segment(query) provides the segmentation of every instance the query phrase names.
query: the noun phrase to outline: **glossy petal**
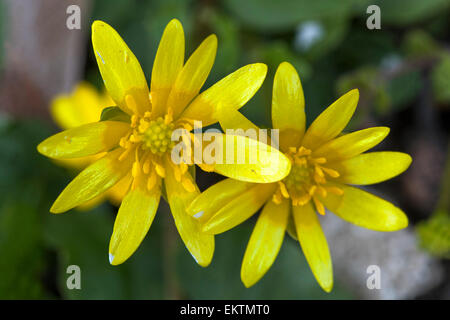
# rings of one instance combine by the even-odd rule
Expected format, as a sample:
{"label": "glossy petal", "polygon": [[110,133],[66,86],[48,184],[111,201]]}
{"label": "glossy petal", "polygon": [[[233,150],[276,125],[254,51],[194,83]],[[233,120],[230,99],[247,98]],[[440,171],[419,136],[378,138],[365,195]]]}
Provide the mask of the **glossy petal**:
{"label": "glossy petal", "polygon": [[356,108],[359,97],[359,90],[354,89],[342,96],[331,105],[317,117],[305,133],[302,143],[302,145],[309,149],[313,150],[339,135],[346,126],[351,118]]}
{"label": "glossy petal", "polygon": [[[130,114],[138,112],[142,113],[150,110],[149,92],[147,82],[138,60],[117,32],[110,26],[104,22],[96,20],[92,26],[92,42],[94,51],[100,71],[106,87],[111,97],[121,109]],[[133,97],[134,103],[130,104],[126,99],[127,94]]]}
{"label": "glossy petal", "polygon": [[370,149],[380,143],[389,133],[389,128],[385,127],[374,127],[365,129],[343,135],[326,143],[316,150],[313,151],[314,156],[319,157],[325,157],[328,162],[345,159],[348,159],[358,155]]}
{"label": "glossy petal", "polygon": [[255,185],[253,184],[232,179],[225,179],[208,188],[194,199],[187,209],[187,213],[202,222],[206,222],[213,215],[235,198]]}
{"label": "glossy petal", "polygon": [[128,192],[130,188],[133,179],[131,173],[132,172],[130,172],[115,185],[110,189],[107,192],[107,196],[109,200],[112,204],[119,207],[123,199]]}
{"label": "glossy petal", "polygon": [[77,158],[65,159],[57,159],[53,160],[55,163],[59,165],[64,167],[78,169],[76,170],[80,171],[85,168],[90,164],[101,158],[106,155],[107,152],[103,152],[95,155]]}
{"label": "glossy petal", "polygon": [[399,152],[373,152],[369,153],[364,153],[352,158],[335,163],[330,164],[330,167],[338,171],[341,175],[334,180],[343,183],[359,185],[367,185],[381,182],[392,178],[404,172],[410,165],[412,161],[411,157],[408,154]]}
{"label": "glossy petal", "polygon": [[91,210],[96,207],[102,203],[106,200],[106,194],[104,193],[100,195],[86,202],[85,202],[74,209],[81,211],[87,211]]}
{"label": "glossy petal", "polygon": [[206,233],[202,233],[199,221],[187,214],[186,209],[191,202],[199,193],[198,189],[194,192],[189,192],[185,190],[181,183],[177,182],[173,174],[172,170],[167,170],[166,174],[165,183],[168,199],[168,200],[175,223],[179,233],[186,247],[199,265],[205,267],[209,265],[212,259],[214,251],[214,236]]}
{"label": "glossy petal", "polygon": [[40,153],[48,157],[55,159],[66,159],[84,157],[107,151],[118,145],[120,138],[124,136],[130,129],[130,125],[128,123],[112,121],[104,121],[84,125],[58,133],[48,138],[39,144],[37,148]]}
{"label": "glossy petal", "polygon": [[159,204],[161,192],[159,187],[154,187],[151,192],[147,188],[145,180],[138,176],[138,181],[134,190],[130,190],[124,198],[118,212],[114,225],[113,233],[110,241],[109,250],[110,264],[117,265],[126,261],[137,249],[146,235],[153,221]]}
{"label": "glossy petal", "polygon": [[183,28],[180,22],[176,19],[172,19],[166,27],[161,38],[153,66],[151,80],[152,112],[152,117],[155,118],[163,115],[167,109],[167,101],[171,90],[183,66],[185,49],[185,41]]}
{"label": "glossy petal", "polygon": [[241,129],[245,131],[249,129],[255,130],[255,132],[259,132],[259,127],[254,124],[249,120],[242,114],[237,110],[221,110],[222,112],[219,117],[219,123],[224,132],[227,133],[226,129],[227,130],[237,130]]}
{"label": "glossy petal", "polygon": [[243,106],[248,100],[250,100],[262,84],[267,72],[267,65],[259,63],[244,66],[221,80],[195,98],[182,114],[180,118],[203,121],[203,127],[217,122],[221,113],[219,109],[228,110],[237,110]]}
{"label": "glossy petal", "polygon": [[211,35],[205,39],[187,61],[179,73],[169,95],[167,105],[173,108],[173,114],[175,119],[181,113],[192,99],[197,96],[201,88],[205,82],[211,70],[215,59],[217,48],[217,38],[215,35]]}
{"label": "glossy petal", "polygon": [[[222,163],[216,162],[214,165],[214,171],[228,177],[243,181],[259,183],[267,183],[279,181],[289,174],[291,166],[289,159],[283,154],[276,149],[268,145],[245,136],[235,135],[222,135],[217,137],[217,149],[222,148],[222,157],[219,157]],[[216,143],[215,139],[212,143]]]}
{"label": "glossy petal", "polygon": [[299,145],[303,136],[305,129],[305,104],[302,86],[298,74],[293,66],[289,63],[283,61],[278,68],[275,75],[273,87],[272,102],[272,120],[273,128],[280,129],[280,143],[284,149]]}
{"label": "glossy petal", "polygon": [[66,129],[74,128],[85,124],[99,121],[103,107],[104,108],[115,104],[103,94],[99,94],[95,88],[88,83],[82,82],[77,85],[73,92],[69,95],[60,95],[51,101],[50,111],[54,120],[61,128]]}
{"label": "glossy petal", "polygon": [[326,197],[322,199],[323,204],[332,212],[341,218],[355,225],[377,231],[396,231],[407,227],[409,221],[403,211],[389,202],[369,193],[354,187],[348,186],[341,184],[336,184],[336,186],[343,190],[344,194],[340,196],[329,193]]}
{"label": "glossy petal", "polygon": [[311,202],[303,206],[293,206],[293,213],[298,239],[306,259],[316,279],[325,292],[331,292],[333,285],[333,277],[332,262],[326,238],[321,227],[318,217]]}
{"label": "glossy petal", "polygon": [[78,176],[74,178],[58,197],[50,210],[53,213],[62,213],[82,204],[92,199],[101,194],[113,186],[119,181],[128,173],[130,172],[134,157],[130,156],[121,161],[117,160],[124,150],[122,148],[118,148],[92,164],[81,172]]}
{"label": "glossy petal", "polygon": [[238,225],[250,217],[259,210],[270,197],[276,189],[277,184],[256,184],[240,195],[229,202],[213,215],[203,226],[202,231],[213,234],[218,234],[226,231]]}
{"label": "glossy petal", "polygon": [[246,250],[242,264],[241,273],[241,280],[247,288],[253,285],[262,278],[272,265],[276,258],[281,247],[283,241],[290,212],[290,205],[289,200],[285,199],[281,204],[276,204],[270,200],[266,203],[258,219],[248,244]]}

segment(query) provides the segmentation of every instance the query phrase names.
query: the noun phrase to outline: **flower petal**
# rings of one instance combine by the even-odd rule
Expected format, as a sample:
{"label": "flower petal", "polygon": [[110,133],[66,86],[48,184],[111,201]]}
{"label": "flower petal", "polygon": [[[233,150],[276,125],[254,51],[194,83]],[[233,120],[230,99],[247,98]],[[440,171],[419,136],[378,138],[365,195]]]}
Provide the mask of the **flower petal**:
{"label": "flower petal", "polygon": [[218,234],[226,231],[238,225],[250,217],[260,209],[263,204],[267,201],[276,189],[277,184],[256,184],[239,196],[233,199],[214,214],[202,227],[202,231],[212,234]]}
{"label": "flower petal", "polygon": [[222,108],[225,110],[237,110],[243,106],[248,100],[250,100],[262,84],[267,72],[267,65],[260,63],[244,66],[221,80],[195,98],[193,102],[188,106],[181,116],[184,119],[199,120],[203,121],[203,126],[207,126],[217,122],[220,115],[219,109]]}
{"label": "flower petal", "polygon": [[50,110],[52,116],[55,121],[61,128],[66,129],[74,128],[87,123],[96,122],[100,120],[101,113],[103,108],[114,105],[112,101],[109,102],[106,95],[100,95],[92,85],[86,82],[80,82],[70,95],[60,95],[52,100]]}
{"label": "flower petal", "polygon": [[217,48],[217,37],[213,34],[206,38],[194,52],[187,61],[186,63],[179,73],[169,95],[167,105],[173,107],[173,115],[175,119],[185,108],[192,99],[197,96],[201,88],[205,82],[211,70],[215,59]]}
{"label": "flower petal", "polygon": [[58,133],[48,138],[39,144],[37,148],[40,153],[48,157],[55,159],[65,159],[76,158],[94,155],[101,152],[107,151],[118,145],[120,138],[124,136],[130,129],[130,125],[124,122],[110,121],[104,121],[84,125]]}
{"label": "flower petal", "polygon": [[311,201],[309,203],[303,206],[293,206],[293,213],[298,239],[306,259],[316,279],[324,291],[331,292],[333,285],[333,277],[332,262],[326,238],[321,227],[318,217],[313,207]]}
{"label": "flower petal", "polygon": [[309,149],[313,150],[339,135],[346,126],[351,118],[356,108],[359,97],[359,91],[356,88],[343,95],[319,115],[314,121],[305,133],[302,143],[302,145]]}
{"label": "flower petal", "polygon": [[115,185],[110,189],[107,192],[107,196],[109,200],[112,204],[119,207],[123,199],[128,192],[130,188],[133,178],[131,172],[130,172]]}
{"label": "flower petal", "polygon": [[136,177],[141,181],[137,181],[135,190],[130,190],[124,198],[117,214],[109,246],[110,263],[113,265],[118,265],[126,261],[137,249],[146,235],[153,221],[159,204],[161,192],[159,186],[154,188],[150,191],[147,189],[146,182],[142,177]]}
{"label": "flower petal", "polygon": [[183,66],[185,50],[185,41],[183,28],[179,20],[173,18],[166,27],[161,38],[154,62],[152,71],[151,82],[152,112],[152,117],[156,118],[163,115],[167,109],[167,101],[170,92]]}
{"label": "flower petal", "polygon": [[343,183],[359,185],[366,185],[378,183],[392,178],[402,173],[410,166],[412,159],[408,154],[399,152],[373,152],[369,153],[365,153],[349,159],[330,164],[330,167],[338,171],[341,175],[334,180]]}
{"label": "flower petal", "polygon": [[88,201],[101,194],[113,186],[127,174],[131,169],[132,164],[134,160],[133,156],[126,157],[121,161],[117,160],[124,151],[122,148],[118,148],[92,164],[75,177],[57,198],[50,210],[53,213],[62,213]]}
{"label": "flower petal", "polygon": [[[212,235],[201,232],[201,229],[199,221],[187,214],[186,209],[190,202],[199,194],[198,187],[195,192],[187,192],[184,188],[175,178],[172,170],[166,170],[165,184],[169,203],[174,220],[179,233],[186,247],[199,265],[205,267],[209,265],[212,259],[214,251],[214,236]],[[187,175],[192,179],[187,171],[186,175]],[[195,185],[194,181],[191,182]]]}
{"label": "flower petal", "polygon": [[276,72],[273,85],[272,104],[272,120],[273,128],[280,129],[280,143],[285,150],[290,147],[299,145],[303,136],[305,129],[305,113],[304,109],[305,105],[304,96],[299,76],[294,67],[290,63],[284,62],[279,65]]}
{"label": "flower petal", "polygon": [[237,110],[223,110],[222,108],[219,118],[219,123],[224,132],[227,130],[236,130],[241,129],[245,131],[249,129],[255,130],[255,132],[259,132],[259,127],[254,124],[249,120],[242,114]]}
{"label": "flower petal", "polygon": [[390,129],[387,127],[373,127],[346,134],[341,136],[326,143],[313,152],[315,157],[326,157],[327,161],[329,162],[337,160],[348,159],[358,155],[370,149],[380,143],[388,134]]}
{"label": "flower petal", "polygon": [[214,171],[225,176],[238,180],[257,183],[267,183],[279,181],[289,174],[291,166],[290,160],[282,153],[275,148],[263,143],[245,136],[237,135],[226,135],[222,134],[217,136],[218,141],[212,141],[217,144],[217,148],[222,147],[222,158],[214,164]]}
{"label": "flower petal", "polygon": [[290,211],[290,200],[284,199],[281,204],[276,204],[270,200],[266,203],[258,219],[248,244],[246,250],[242,264],[241,273],[241,280],[247,288],[253,285],[262,278],[272,265],[276,258],[281,247],[284,237]]}
{"label": "flower petal", "polygon": [[[106,87],[111,97],[121,109],[130,114],[139,112],[142,113],[150,110],[149,92],[147,82],[138,60],[117,32],[110,26],[104,22],[96,20],[92,26],[92,42],[94,51],[100,71]],[[134,103],[130,104],[126,99],[127,94],[134,98]]]}
{"label": "flower petal", "polygon": [[213,215],[239,195],[251,188],[254,184],[227,178],[217,183],[208,188],[194,199],[187,209],[187,213],[197,219],[201,222],[205,222]]}
{"label": "flower petal", "polygon": [[341,218],[355,225],[377,231],[396,231],[407,227],[409,221],[403,211],[389,202],[369,193],[354,187],[348,186],[341,184],[336,184],[337,187],[344,191],[344,194],[341,196],[330,193],[321,201],[328,209]]}

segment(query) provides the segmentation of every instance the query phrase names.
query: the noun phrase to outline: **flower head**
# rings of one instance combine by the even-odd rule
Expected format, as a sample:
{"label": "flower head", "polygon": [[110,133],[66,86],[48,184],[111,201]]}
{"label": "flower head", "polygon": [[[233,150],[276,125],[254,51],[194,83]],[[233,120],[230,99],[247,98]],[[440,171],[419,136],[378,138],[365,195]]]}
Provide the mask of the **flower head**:
{"label": "flower head", "polygon": [[[104,22],[95,21],[92,26],[92,42],[99,69],[109,94],[118,107],[100,122],[91,123],[61,132],[43,141],[38,147],[39,152],[51,158],[59,159],[76,158],[106,152],[104,156],[82,171],[61,193],[51,208],[51,212],[60,213],[71,209],[102,194],[127,176],[131,179],[130,187],[123,200],[116,218],[109,248],[110,263],[115,265],[124,262],[136,250],[148,231],[156,213],[164,187],[174,220],[179,233],[186,246],[199,265],[206,266],[210,263],[214,249],[214,235],[201,233],[199,222],[186,213],[185,208],[200,192],[185,162],[177,164],[170,159],[173,143],[170,138],[174,129],[181,128],[191,131],[194,120],[201,120],[205,126],[217,122],[224,109],[236,110],[243,106],[256,92],[265,78],[267,67],[259,63],[246,66],[229,75],[202,93],[198,94],[213,65],[217,47],[217,39],[215,35],[207,37],[184,64],[184,33],[180,22],[174,18],[166,27],[158,48],[152,71],[150,91],[138,60],[115,30]],[[260,170],[254,170],[251,181],[275,181],[287,175],[290,166],[287,158],[286,163],[272,171],[271,175],[267,175],[267,165],[260,164]],[[238,177],[246,166],[239,165],[226,168],[230,177]]]}
{"label": "flower head", "polygon": [[[345,134],[341,134],[355,111],[359,95],[357,90],[353,90],[342,96],[318,116],[306,131],[303,92],[299,76],[291,64],[284,62],[279,67],[275,75],[272,102],[272,127],[279,129],[280,148],[291,161],[291,172],[278,182],[266,184],[251,183],[226,179],[209,188],[194,200],[188,209],[189,214],[196,216],[203,225],[202,230],[211,234],[216,234],[229,230],[251,216],[263,207],[247,247],[241,268],[241,279],[248,288],[263,277],[275,260],[281,246],[286,231],[298,240],[313,273],[321,287],[327,292],[331,291],[333,285],[332,264],[327,242],[316,213],[324,216],[326,208],[345,220],[359,226],[379,231],[395,231],[406,227],[408,223],[407,217],[399,208],[384,200],[351,185],[369,185],[389,179],[405,171],[411,163],[411,157],[405,153],[395,152],[365,152],[379,143],[387,136],[389,129],[385,127],[376,127]],[[236,110],[221,118],[220,123],[224,129],[233,129],[236,122],[245,129],[256,127]]]}

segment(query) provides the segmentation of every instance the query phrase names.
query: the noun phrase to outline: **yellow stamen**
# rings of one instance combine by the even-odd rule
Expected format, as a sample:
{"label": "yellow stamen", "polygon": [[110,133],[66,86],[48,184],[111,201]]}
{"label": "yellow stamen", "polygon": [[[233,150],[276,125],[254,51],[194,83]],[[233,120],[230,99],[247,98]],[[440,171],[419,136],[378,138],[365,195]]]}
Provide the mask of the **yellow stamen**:
{"label": "yellow stamen", "polygon": [[158,176],[157,175],[155,172],[156,171],[152,171],[148,178],[147,183],[147,188],[150,192],[152,190],[155,185],[156,185]]}
{"label": "yellow stamen", "polygon": [[280,190],[283,197],[288,198],[289,198],[289,194],[285,185],[283,182],[279,181]]}
{"label": "yellow stamen", "polygon": [[162,165],[157,162],[154,162],[156,173],[162,178],[166,177],[165,176],[165,169]]}
{"label": "yellow stamen", "polygon": [[316,210],[320,213],[318,214],[325,215],[325,209],[322,203],[315,197],[312,198],[316,208]]}
{"label": "yellow stamen", "polygon": [[184,177],[183,176],[182,183],[183,187],[189,192],[194,192],[196,189],[195,185],[193,183],[190,178]]}
{"label": "yellow stamen", "polygon": [[328,160],[324,157],[318,157],[314,158],[311,150],[302,146],[298,148],[291,147],[286,155],[291,161],[292,165],[291,172],[283,181],[279,182],[279,186],[272,199],[276,203],[280,203],[283,198],[290,198],[293,206],[306,205],[311,200],[313,201],[317,211],[321,214],[325,214],[325,208],[319,198],[323,198],[327,196],[328,192],[341,195],[344,194],[342,190],[336,187],[327,185],[327,177],[335,178],[339,176],[338,171],[323,166]]}

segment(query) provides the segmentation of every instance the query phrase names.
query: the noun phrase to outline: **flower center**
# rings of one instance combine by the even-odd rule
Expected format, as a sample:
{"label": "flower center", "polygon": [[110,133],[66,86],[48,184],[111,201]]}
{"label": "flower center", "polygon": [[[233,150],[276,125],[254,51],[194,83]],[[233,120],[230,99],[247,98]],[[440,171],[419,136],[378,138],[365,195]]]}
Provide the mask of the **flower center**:
{"label": "flower center", "polygon": [[298,148],[291,148],[286,155],[291,161],[292,165],[291,172],[284,180],[279,182],[279,187],[272,198],[275,203],[280,203],[283,197],[290,198],[294,206],[307,204],[311,199],[314,203],[319,214],[325,214],[325,209],[319,197],[326,197],[328,192],[340,195],[344,192],[336,187],[327,185],[327,177],[335,178],[339,177],[339,173],[335,170],[323,166],[328,161],[323,157],[314,157],[309,149],[302,147]]}
{"label": "flower center", "polygon": [[148,150],[157,155],[161,155],[170,150],[171,150],[174,145],[174,141],[171,140],[172,133],[174,128],[174,123],[166,123],[162,117],[161,117],[149,122],[145,119],[141,119],[138,129],[141,134],[142,140],[142,147],[144,150]]}

